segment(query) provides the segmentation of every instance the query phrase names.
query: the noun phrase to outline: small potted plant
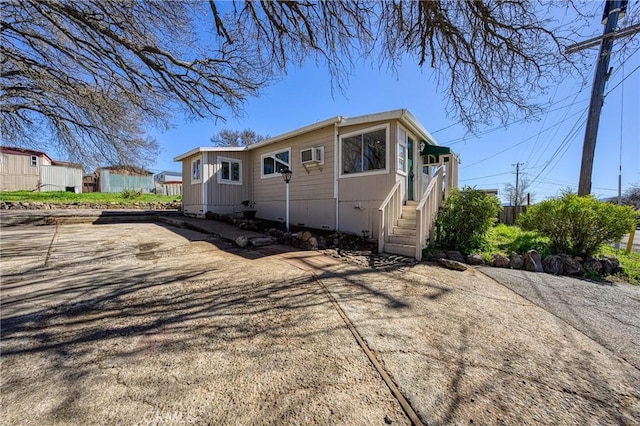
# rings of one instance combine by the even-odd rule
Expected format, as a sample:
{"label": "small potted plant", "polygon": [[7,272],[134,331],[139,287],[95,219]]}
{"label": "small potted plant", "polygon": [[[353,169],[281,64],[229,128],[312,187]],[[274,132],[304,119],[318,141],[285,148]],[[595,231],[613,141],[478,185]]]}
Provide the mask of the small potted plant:
{"label": "small potted plant", "polygon": [[240,203],[247,208],[242,210],[243,216],[244,219],[251,220],[255,219],[256,213],[256,211],[254,207],[255,206],[255,202],[249,200],[245,200]]}

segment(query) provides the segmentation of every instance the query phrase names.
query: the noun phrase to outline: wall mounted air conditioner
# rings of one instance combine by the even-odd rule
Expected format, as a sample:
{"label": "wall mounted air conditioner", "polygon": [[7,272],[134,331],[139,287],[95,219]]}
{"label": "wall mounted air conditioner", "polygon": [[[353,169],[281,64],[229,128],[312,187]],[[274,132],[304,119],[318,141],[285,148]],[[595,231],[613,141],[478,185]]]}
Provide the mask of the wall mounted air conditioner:
{"label": "wall mounted air conditioner", "polygon": [[322,159],[323,149],[319,147],[312,147],[314,148],[305,149],[300,151],[301,164],[322,163]]}

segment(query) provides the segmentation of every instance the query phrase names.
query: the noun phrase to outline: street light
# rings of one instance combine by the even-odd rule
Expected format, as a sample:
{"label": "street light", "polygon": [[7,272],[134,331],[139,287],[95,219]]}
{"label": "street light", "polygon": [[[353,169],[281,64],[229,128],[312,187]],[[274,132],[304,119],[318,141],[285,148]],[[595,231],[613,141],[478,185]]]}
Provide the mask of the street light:
{"label": "street light", "polygon": [[289,168],[280,171],[284,180],[286,184],[286,229],[288,233],[289,231],[289,184],[292,176],[292,172]]}

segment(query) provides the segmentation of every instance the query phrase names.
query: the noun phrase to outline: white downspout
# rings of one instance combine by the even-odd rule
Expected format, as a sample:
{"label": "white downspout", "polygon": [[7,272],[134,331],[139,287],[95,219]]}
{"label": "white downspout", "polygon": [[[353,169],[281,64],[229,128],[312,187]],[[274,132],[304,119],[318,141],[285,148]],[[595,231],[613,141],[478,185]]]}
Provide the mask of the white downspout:
{"label": "white downspout", "polygon": [[205,216],[208,209],[208,193],[207,189],[208,183],[209,153],[204,151],[202,161],[202,180],[203,202],[203,213]]}
{"label": "white downspout", "polygon": [[335,230],[338,231],[339,229],[339,180],[340,168],[341,154],[339,151],[339,136],[338,123],[342,121],[343,118],[340,116],[336,122],[334,122],[334,187],[335,209]]}

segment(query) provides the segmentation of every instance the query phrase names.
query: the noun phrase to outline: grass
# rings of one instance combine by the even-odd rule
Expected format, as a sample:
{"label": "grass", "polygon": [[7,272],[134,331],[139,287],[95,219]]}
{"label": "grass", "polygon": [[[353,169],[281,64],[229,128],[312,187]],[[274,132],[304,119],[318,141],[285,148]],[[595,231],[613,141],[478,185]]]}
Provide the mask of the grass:
{"label": "grass", "polygon": [[[500,224],[491,228],[487,236],[488,241],[486,249],[480,254],[486,259],[491,259],[492,253],[501,253],[508,256],[513,251],[524,255],[528,250],[535,249],[543,257],[551,253],[549,239],[541,236],[534,232],[521,230],[519,227]],[[608,245],[603,245],[596,257],[599,256],[616,256],[619,260],[624,269],[623,275],[616,277],[631,284],[640,285],[640,254],[635,252],[626,253],[625,250],[616,250],[612,247]]]}
{"label": "grass", "polygon": [[516,226],[510,226],[502,224],[498,224],[489,230],[487,235],[488,243],[488,247],[484,250],[493,253],[501,253],[508,256],[512,251],[522,254],[532,249],[536,250],[543,257],[550,254],[550,242],[548,238],[543,237],[532,231],[524,231]]}
{"label": "grass", "polygon": [[21,191],[12,191],[10,192],[0,192],[0,201],[9,202],[39,202],[51,204],[84,203],[105,203],[128,204],[132,202],[144,202],[148,203],[159,202],[170,202],[180,200],[181,197],[150,194],[144,194],[133,196],[127,192],[127,197],[122,193],[101,193],[97,192],[91,193],[81,193],[77,194],[72,192],[43,192]]}

